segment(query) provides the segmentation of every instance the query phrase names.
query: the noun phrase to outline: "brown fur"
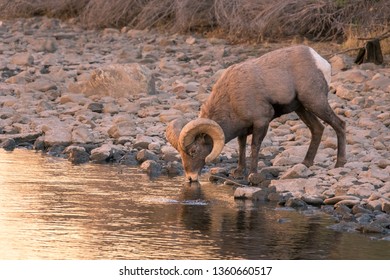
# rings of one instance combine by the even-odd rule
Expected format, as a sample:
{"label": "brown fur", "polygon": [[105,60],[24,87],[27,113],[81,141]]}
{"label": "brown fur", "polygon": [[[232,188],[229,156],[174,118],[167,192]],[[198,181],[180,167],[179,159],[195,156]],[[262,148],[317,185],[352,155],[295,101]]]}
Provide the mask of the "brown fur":
{"label": "brown fur", "polygon": [[[271,52],[260,57],[229,67],[215,85],[209,98],[202,107],[199,117],[212,119],[219,124],[224,132],[226,143],[238,136],[239,148],[239,159],[236,175],[241,175],[245,173],[246,167],[245,149],[247,136],[252,133],[250,173],[257,173],[258,155],[261,143],[267,132],[269,124],[273,119],[281,115],[295,111],[310,129],[312,138],[308,151],[303,162],[308,166],[312,165],[320,142],[324,127],[318,119],[319,118],[329,124],[335,129],[338,140],[338,150],[336,166],[343,166],[346,161],[345,150],[345,122],[338,118],[328,104],[327,96],[329,87],[323,72],[317,66],[312,51],[308,46],[294,46]],[[192,170],[191,175],[201,171],[199,170]],[[190,165],[186,161],[183,159],[184,166]],[[205,160],[196,158],[192,160]]]}

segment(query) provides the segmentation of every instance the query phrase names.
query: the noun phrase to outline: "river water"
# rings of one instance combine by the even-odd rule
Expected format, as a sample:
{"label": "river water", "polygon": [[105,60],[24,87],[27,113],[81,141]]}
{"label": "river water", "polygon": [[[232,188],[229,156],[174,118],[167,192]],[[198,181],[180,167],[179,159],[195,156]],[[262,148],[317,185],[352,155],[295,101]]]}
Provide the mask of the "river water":
{"label": "river water", "polygon": [[390,242],[377,240],[358,233],[341,233],[326,228],[333,223],[331,218],[318,211],[307,211],[302,213],[284,208],[277,208],[271,203],[234,200],[232,187],[204,182],[199,185],[185,185],[181,177],[173,178],[161,177],[153,181],[136,169],[121,165],[98,165],[94,164],[74,165],[65,160],[42,155],[33,151],[19,150],[8,152],[0,150],[0,259],[155,259],[390,259]]}

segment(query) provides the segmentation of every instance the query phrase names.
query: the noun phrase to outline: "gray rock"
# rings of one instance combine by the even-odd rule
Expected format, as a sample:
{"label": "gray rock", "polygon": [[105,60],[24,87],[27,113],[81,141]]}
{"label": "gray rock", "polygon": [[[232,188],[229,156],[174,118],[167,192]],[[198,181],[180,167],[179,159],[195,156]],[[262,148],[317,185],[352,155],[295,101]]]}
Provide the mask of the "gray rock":
{"label": "gray rock", "polygon": [[306,202],[300,199],[295,197],[292,197],[287,200],[285,205],[286,207],[290,207],[296,209],[302,210],[306,210],[308,207]]}
{"label": "gray rock", "polygon": [[150,176],[152,177],[156,177],[160,175],[162,170],[162,168],[160,164],[153,160],[150,160],[150,159],[143,162],[142,163],[140,167],[143,170]]}
{"label": "gray rock", "polygon": [[104,105],[101,103],[95,102],[90,103],[87,107],[87,108],[93,112],[100,113],[104,112],[103,111]]}
{"label": "gray rock", "polygon": [[16,143],[14,139],[12,138],[10,138],[5,140],[1,142],[0,143],[0,148],[2,148],[7,151],[13,151],[16,147]]}
{"label": "gray rock", "polygon": [[74,164],[82,164],[88,162],[90,158],[90,154],[88,153],[84,147],[76,146],[71,146],[66,149],[68,154],[68,160]]}
{"label": "gray rock", "polygon": [[170,161],[172,162],[168,162],[165,167],[168,175],[171,176],[177,176],[182,175],[184,171],[181,163],[177,161]]}
{"label": "gray rock", "polygon": [[102,163],[108,161],[108,160],[112,154],[111,153],[112,148],[108,145],[103,145],[103,146],[96,148],[91,151],[91,155],[90,157],[91,161],[98,163]]}
{"label": "gray rock", "polygon": [[136,156],[137,160],[141,163],[148,160],[156,161],[160,158],[158,156],[151,151],[144,149],[143,149],[139,151]]}
{"label": "gray rock", "polygon": [[264,200],[266,199],[268,194],[262,188],[254,187],[238,187],[237,189],[236,187],[234,194],[234,198],[239,199],[262,200]]}

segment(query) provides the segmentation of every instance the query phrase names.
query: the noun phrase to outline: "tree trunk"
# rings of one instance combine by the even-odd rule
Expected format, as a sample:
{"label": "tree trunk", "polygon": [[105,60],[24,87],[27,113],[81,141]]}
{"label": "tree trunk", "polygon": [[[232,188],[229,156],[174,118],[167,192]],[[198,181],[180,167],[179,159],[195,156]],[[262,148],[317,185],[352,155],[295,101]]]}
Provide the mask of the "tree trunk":
{"label": "tree trunk", "polygon": [[355,64],[359,64],[371,62],[375,64],[379,65],[383,63],[383,57],[380,44],[380,40],[378,39],[373,39],[375,40],[371,40],[366,43],[365,47],[361,48],[355,60]]}

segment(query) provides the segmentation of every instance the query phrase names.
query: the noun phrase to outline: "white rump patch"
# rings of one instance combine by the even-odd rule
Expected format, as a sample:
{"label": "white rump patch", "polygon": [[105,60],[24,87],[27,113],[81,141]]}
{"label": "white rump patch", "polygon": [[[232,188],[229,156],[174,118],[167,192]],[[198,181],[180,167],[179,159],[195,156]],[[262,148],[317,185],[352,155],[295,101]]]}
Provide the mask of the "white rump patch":
{"label": "white rump patch", "polygon": [[331,65],[322,57],[314,50],[311,48],[309,48],[312,55],[315,61],[317,68],[322,71],[326,80],[328,84],[329,85],[330,85],[331,77]]}

